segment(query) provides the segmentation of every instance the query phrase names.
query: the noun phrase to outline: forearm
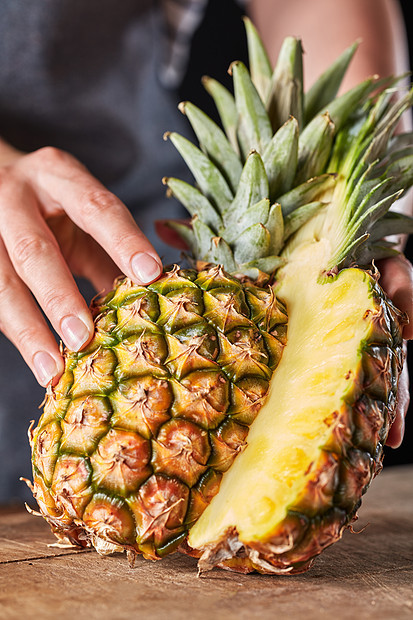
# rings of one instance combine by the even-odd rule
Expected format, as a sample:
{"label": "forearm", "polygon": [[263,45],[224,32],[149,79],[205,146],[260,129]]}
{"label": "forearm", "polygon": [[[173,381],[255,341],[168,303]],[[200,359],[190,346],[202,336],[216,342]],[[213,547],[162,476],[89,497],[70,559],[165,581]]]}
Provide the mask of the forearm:
{"label": "forearm", "polygon": [[291,0],[249,0],[249,10],[252,18],[260,32],[272,61],[276,59],[283,38],[288,35],[298,36],[302,39],[305,52],[305,64],[306,88],[308,89],[324,69],[347,47],[356,41],[361,39],[357,60],[350,66],[343,84],[345,90],[371,75],[387,76],[391,74],[400,74],[409,70],[407,40],[399,4],[396,0]]}

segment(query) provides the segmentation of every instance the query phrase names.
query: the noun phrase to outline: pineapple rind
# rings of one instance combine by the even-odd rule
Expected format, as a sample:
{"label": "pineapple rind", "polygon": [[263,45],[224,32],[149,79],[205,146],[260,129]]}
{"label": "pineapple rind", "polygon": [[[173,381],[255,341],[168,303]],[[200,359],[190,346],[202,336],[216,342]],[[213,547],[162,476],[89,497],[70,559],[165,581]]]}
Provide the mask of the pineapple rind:
{"label": "pineapple rind", "polygon": [[65,351],[66,369],[58,384],[48,389],[44,412],[32,434],[34,491],[40,510],[55,530],[77,544],[92,544],[105,554],[113,543],[155,559],[171,552],[179,545],[218,489],[222,476],[245,445],[248,428],[266,397],[270,378],[281,357],[286,338],[286,310],[277,300],[271,287],[259,288],[248,282],[243,284],[217,266],[200,272],[175,267],[148,288],[136,285],[124,278],[105,299],[97,301],[94,308],[96,331],[93,341],[80,353]]}

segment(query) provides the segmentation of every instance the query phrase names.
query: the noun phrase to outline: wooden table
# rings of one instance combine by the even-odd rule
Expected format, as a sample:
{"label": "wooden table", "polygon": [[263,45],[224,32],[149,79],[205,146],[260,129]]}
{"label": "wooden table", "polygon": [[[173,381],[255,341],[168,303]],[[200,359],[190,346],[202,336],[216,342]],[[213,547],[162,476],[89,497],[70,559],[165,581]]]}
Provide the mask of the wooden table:
{"label": "wooden table", "polygon": [[92,550],[66,550],[47,547],[54,539],[46,523],[21,509],[0,511],[0,620],[18,619],[101,620],[108,618],[116,620],[133,619],[203,620],[212,618],[220,620],[269,619],[316,620],[327,618],[338,620],[392,620],[413,619],[413,466],[391,468],[383,472],[373,484],[363,503],[356,530],[370,523],[359,536],[346,531],[342,540],[323,554],[309,572],[303,575],[285,577],[263,576],[255,574],[245,576],[216,570],[201,578],[197,577],[196,564],[193,559],[177,554],[155,563],[138,558],[134,569],[130,568],[123,554],[101,558]]}

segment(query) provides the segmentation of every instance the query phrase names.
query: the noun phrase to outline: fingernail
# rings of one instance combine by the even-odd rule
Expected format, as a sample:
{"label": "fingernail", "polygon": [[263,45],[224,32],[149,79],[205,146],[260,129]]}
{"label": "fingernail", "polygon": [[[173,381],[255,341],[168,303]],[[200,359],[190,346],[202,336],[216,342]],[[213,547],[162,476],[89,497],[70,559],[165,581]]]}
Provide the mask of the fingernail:
{"label": "fingernail", "polygon": [[41,351],[36,353],[33,358],[33,363],[36,375],[40,383],[45,386],[57,375],[58,371],[57,365],[55,360],[49,353]]}
{"label": "fingernail", "polygon": [[78,316],[70,315],[63,318],[61,322],[61,334],[66,345],[72,350],[77,351],[88,341],[90,334],[87,326]]}
{"label": "fingernail", "polygon": [[156,279],[161,274],[161,265],[149,254],[140,252],[134,255],[131,260],[131,265],[134,275],[139,282],[143,284],[149,283]]}

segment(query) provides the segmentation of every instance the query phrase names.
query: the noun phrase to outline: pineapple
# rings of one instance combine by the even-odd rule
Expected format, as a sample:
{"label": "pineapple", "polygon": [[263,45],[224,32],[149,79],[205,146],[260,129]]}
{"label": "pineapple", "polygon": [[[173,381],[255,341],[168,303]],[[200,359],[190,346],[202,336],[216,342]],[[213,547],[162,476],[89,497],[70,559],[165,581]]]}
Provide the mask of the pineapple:
{"label": "pineapple", "polygon": [[101,554],[125,549],[131,559],[138,553],[155,560],[177,549],[198,557],[200,572],[219,566],[233,571],[290,574],[305,571],[324,548],[336,541],[355,518],[362,496],[381,467],[382,450],[396,407],[398,378],[403,362],[401,331],[406,319],[381,290],[373,260],[395,254],[394,246],[384,236],[413,230],[412,220],[388,209],[413,180],[411,136],[393,134],[401,114],[411,105],[411,92],[394,101],[395,79],[369,79],[336,99],[337,90],[357,46],[348,48],[305,95],[303,91],[301,43],[291,36],[285,40],[274,72],[253,24],[246,20],[251,72],[240,62],[233,63],[234,96],[212,78],[204,81],[218,108],[224,132],[192,103],[181,104],[197,136],[201,148],[175,133],[166,134],[186,161],[196,180],[195,186],[174,178],[164,178],[169,192],[182,202],[192,216],[192,226],[169,223],[189,244],[195,261],[189,270],[175,266],[147,288],[120,279],[111,293],[93,303],[96,329],[92,342],[80,353],[65,351],[65,372],[56,387],[48,386],[43,416],[30,435],[33,454],[33,491],[41,512],[58,537],[83,546],[93,544]]}
{"label": "pineapple", "polygon": [[260,289],[251,284],[244,286],[218,266],[202,271],[181,269],[177,266],[146,288],[125,279],[94,307],[96,331],[92,341],[82,353],[66,352],[66,369],[57,386],[48,388],[44,412],[32,438],[33,450],[34,493],[41,510],[55,530],[75,542],[90,539],[99,551],[119,544],[155,559],[175,549],[185,538],[188,530],[217,491],[223,474],[244,447],[248,428],[264,401],[269,388],[269,381],[280,359],[286,340],[286,313],[271,289]]}

